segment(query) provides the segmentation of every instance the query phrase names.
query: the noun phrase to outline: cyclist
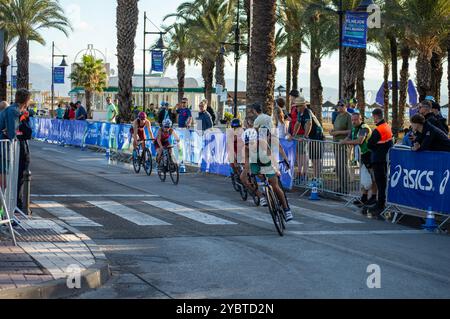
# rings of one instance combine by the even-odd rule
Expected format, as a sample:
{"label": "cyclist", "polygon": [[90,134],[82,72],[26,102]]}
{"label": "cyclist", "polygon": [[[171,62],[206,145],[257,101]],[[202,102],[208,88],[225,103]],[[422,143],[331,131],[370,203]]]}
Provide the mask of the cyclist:
{"label": "cyclist", "polygon": [[[233,147],[233,159],[232,157],[233,162],[230,165],[234,174],[238,176],[239,175],[240,175],[239,169],[238,156],[238,139],[237,135],[234,136]],[[242,125],[241,120],[236,118],[232,120],[231,124],[231,128],[232,128],[235,134],[239,134],[239,131],[242,130]],[[231,163],[231,158],[230,161]]]}
{"label": "cyclist", "polygon": [[[250,170],[253,175],[264,175],[268,180],[280,202],[283,208],[287,222],[292,221],[294,217],[291,211],[286,198],[282,189],[278,182],[277,170],[272,166],[272,155],[270,147],[266,137],[261,135],[256,129],[251,129],[244,133],[244,137],[246,145],[246,159],[246,170]],[[265,162],[262,162],[262,157],[260,151],[261,149],[266,150],[265,158]],[[253,143],[253,148],[256,146],[256,152],[253,150],[252,154],[250,154],[250,143]],[[261,131],[262,134],[267,134],[267,132]],[[255,156],[256,154],[256,158],[252,158]],[[247,149],[248,144],[248,151]]]}
{"label": "cyclist", "polygon": [[150,139],[154,140],[154,136],[152,131],[151,129],[151,125],[150,121],[147,120],[147,116],[145,112],[140,112],[137,119],[133,122],[132,135],[133,133],[133,142],[134,150],[138,150],[138,143],[141,143],[142,147],[142,149],[146,149],[146,145],[145,140],[147,139],[146,136],[145,128],[147,128],[150,135]]}
{"label": "cyclist", "polygon": [[167,119],[162,122],[162,126],[158,133],[157,137],[154,144],[157,152],[157,157],[156,161],[157,161],[159,168],[162,156],[163,149],[171,146],[170,139],[173,135],[178,144],[180,141],[179,137],[175,131],[172,127],[173,123],[170,119]]}

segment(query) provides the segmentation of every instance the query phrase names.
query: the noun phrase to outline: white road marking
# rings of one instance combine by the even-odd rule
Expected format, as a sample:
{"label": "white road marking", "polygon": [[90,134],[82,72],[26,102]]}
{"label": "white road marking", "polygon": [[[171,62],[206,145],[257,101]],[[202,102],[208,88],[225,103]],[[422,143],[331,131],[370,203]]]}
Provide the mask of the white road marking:
{"label": "white road marking", "polygon": [[[248,207],[239,206],[228,203],[224,201],[216,200],[211,201],[196,201],[197,203],[217,209],[223,211],[229,211],[240,216],[257,220],[266,223],[273,224],[273,220],[269,213],[265,214],[256,209],[252,209]],[[294,220],[288,224],[299,225],[304,224]]]}
{"label": "white road marking", "polygon": [[93,197],[106,197],[127,198],[138,198],[157,197],[161,197],[158,195],[146,195],[124,194],[58,194],[54,195],[36,194],[32,194],[31,197],[41,198],[72,198]]}
{"label": "white road marking", "polygon": [[168,226],[172,225],[168,223],[128,207],[113,201],[89,201],[87,202],[107,212],[117,216],[137,225],[142,226]]}
{"label": "white road marking", "polygon": [[288,233],[301,236],[318,235],[372,235],[393,235],[416,234],[428,234],[424,231],[416,230],[376,230],[348,231],[342,230],[344,231],[291,231]]}
{"label": "white road marking", "polygon": [[328,222],[335,224],[363,224],[364,222],[353,219],[351,219],[334,215],[320,212],[309,209],[299,207],[295,206],[291,206],[291,209],[298,215],[303,216],[301,215],[306,216],[310,218],[316,219]]}
{"label": "white road marking", "polygon": [[170,212],[184,217],[198,222],[203,224],[212,225],[236,225],[236,223],[227,220],[211,215],[189,208],[167,201],[145,201],[145,203],[150,205]]}
{"label": "white road marking", "polygon": [[103,227],[102,225],[97,223],[93,221],[88,218],[81,215],[59,203],[52,201],[34,201],[35,204],[49,212],[51,214],[55,216],[71,226],[76,227]]}

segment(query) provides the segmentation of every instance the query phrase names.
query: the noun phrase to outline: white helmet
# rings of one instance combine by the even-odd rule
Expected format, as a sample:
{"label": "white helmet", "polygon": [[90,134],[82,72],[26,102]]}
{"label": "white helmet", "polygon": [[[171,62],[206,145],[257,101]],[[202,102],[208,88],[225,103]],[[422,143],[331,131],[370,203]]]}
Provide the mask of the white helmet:
{"label": "white helmet", "polygon": [[171,128],[173,123],[172,122],[170,119],[167,119],[163,121],[162,124],[163,128]]}
{"label": "white helmet", "polygon": [[244,142],[246,144],[252,141],[256,141],[258,138],[258,133],[256,129],[251,128],[251,129],[246,130],[243,134],[242,138]]}

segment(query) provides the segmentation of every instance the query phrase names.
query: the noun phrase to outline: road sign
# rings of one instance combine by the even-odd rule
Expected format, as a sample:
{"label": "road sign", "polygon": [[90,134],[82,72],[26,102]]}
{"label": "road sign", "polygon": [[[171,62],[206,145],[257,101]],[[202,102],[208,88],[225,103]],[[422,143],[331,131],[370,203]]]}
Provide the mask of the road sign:
{"label": "road sign", "polygon": [[361,48],[365,49],[367,46],[367,36],[368,24],[367,26],[368,12],[346,12],[346,18],[343,30],[343,47]]}
{"label": "road sign", "polygon": [[65,68],[63,67],[55,67],[54,70],[54,84],[64,84],[65,70]]}
{"label": "road sign", "polygon": [[163,51],[159,50],[153,50],[151,51],[152,55],[152,64],[151,71],[154,72],[164,72],[164,58]]}

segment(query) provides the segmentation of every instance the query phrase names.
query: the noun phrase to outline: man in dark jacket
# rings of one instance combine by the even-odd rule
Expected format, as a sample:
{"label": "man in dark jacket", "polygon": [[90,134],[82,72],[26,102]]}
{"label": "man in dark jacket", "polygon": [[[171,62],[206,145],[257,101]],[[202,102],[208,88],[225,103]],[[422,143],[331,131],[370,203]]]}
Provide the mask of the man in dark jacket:
{"label": "man in dark jacket", "polygon": [[375,109],[372,113],[374,121],[377,127],[374,130],[368,142],[368,147],[372,153],[372,165],[378,190],[378,200],[376,205],[370,208],[367,216],[370,218],[378,218],[385,208],[386,200],[386,192],[388,172],[387,159],[389,151],[393,146],[393,134],[389,125],[385,122],[382,109]]}
{"label": "man in dark jacket", "polygon": [[431,151],[446,152],[450,152],[450,140],[445,132],[434,126],[425,120],[424,116],[417,114],[411,118],[411,125],[416,136],[412,150],[415,151]]}
{"label": "man in dark jacket", "polygon": [[424,116],[425,120],[434,126],[445,132],[448,132],[448,127],[445,127],[442,122],[439,121],[436,117],[432,110],[432,102],[427,100],[424,100],[419,106],[419,113]]}
{"label": "man in dark jacket", "polygon": [[200,112],[199,112],[197,120],[197,124],[198,130],[205,131],[212,128],[213,126],[213,122],[210,113],[206,111],[204,102],[200,102],[199,108]]}
{"label": "man in dark jacket", "polygon": [[[29,119],[30,115],[29,112],[26,111],[21,114],[20,123],[17,134],[17,138],[19,141],[20,152],[19,159],[19,172],[17,194],[17,207],[22,210],[23,208],[23,197],[22,199],[25,172],[29,170],[30,164],[30,152],[28,142],[32,137],[32,130]],[[24,212],[25,214],[29,214],[29,212]]]}
{"label": "man in dark jacket", "polygon": [[432,102],[432,111],[437,119],[440,123],[443,128],[445,133],[448,134],[449,132],[447,120],[442,114],[441,112],[441,108],[438,102]]}

